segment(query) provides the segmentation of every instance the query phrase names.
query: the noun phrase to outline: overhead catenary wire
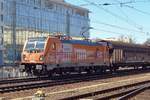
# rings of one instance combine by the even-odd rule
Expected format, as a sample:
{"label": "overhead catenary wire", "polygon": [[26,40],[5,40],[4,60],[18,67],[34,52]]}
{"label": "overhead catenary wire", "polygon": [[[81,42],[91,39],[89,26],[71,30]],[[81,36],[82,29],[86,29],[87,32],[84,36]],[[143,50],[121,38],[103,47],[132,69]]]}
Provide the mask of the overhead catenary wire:
{"label": "overhead catenary wire", "polygon": [[142,0],[140,1],[132,0],[130,1],[124,2],[112,3],[106,3],[100,4],[98,5],[105,6],[118,5],[123,6],[121,5],[130,4],[141,3],[145,3],[150,2],[150,0]]}
{"label": "overhead catenary wire", "polygon": [[[150,2],[150,0],[144,0],[138,1],[133,0],[125,2],[120,2],[120,1],[117,3],[103,3],[98,5],[103,6],[108,6],[117,5],[121,6],[127,4],[131,4],[144,3]],[[86,4],[82,4],[79,6],[86,6],[90,4],[88,3]],[[118,1],[119,0],[117,0],[117,1]]]}
{"label": "overhead catenary wire", "polygon": [[144,14],[149,15],[150,15],[150,13],[148,12],[143,11],[134,7],[135,6],[130,6],[126,4],[141,2],[146,2],[144,3],[149,2],[150,2],[150,0],[142,1],[133,1],[125,2],[121,2],[117,0],[114,0],[118,2],[119,3],[110,3],[98,4],[103,6],[116,5],[114,4],[118,5],[117,4],[121,7],[127,7],[137,11]]}
{"label": "overhead catenary wire", "polygon": [[104,22],[101,22],[97,20],[93,21],[90,22],[92,23],[99,24],[111,27],[116,28],[121,30],[130,31],[138,33],[148,33],[146,32],[140,31],[128,28],[119,26],[113,24],[109,24]]}
{"label": "overhead catenary wire", "polygon": [[[126,18],[127,19],[132,22],[136,24],[137,24],[135,21],[131,20],[127,14],[118,6],[117,6],[120,11]],[[115,2],[120,3],[122,3],[118,0],[114,0]],[[130,2],[131,2],[131,1],[130,0]]]}
{"label": "overhead catenary wire", "polygon": [[[132,32],[137,33],[142,33],[148,35],[150,34],[149,32],[145,32],[132,29],[124,27],[118,26],[113,24],[109,24],[104,22],[96,21],[91,21],[91,23],[98,24],[110,27],[115,28],[121,30]],[[115,33],[119,33],[117,32],[115,32]],[[100,30],[102,30],[101,28]],[[106,30],[105,31],[106,33]],[[108,31],[107,30],[107,32],[108,32]],[[110,31],[109,30],[109,32],[110,32]],[[121,34],[122,34],[122,33],[121,32]],[[113,32],[113,33],[114,33],[114,32]]]}
{"label": "overhead catenary wire", "polygon": [[129,24],[130,25],[135,27],[136,29],[141,30],[144,28],[142,27],[144,26],[138,25],[135,23],[131,22],[127,19],[112,12],[107,9],[104,8],[98,4],[95,3],[88,0],[82,0],[84,1],[94,6],[95,6],[104,11],[117,18]]}
{"label": "overhead catenary wire", "polygon": [[132,6],[127,5],[123,5],[123,7],[127,7],[136,11],[142,13],[146,15],[149,15],[150,17],[150,13],[148,12],[143,11]]}
{"label": "overhead catenary wire", "polygon": [[98,28],[93,28],[93,30],[102,31],[102,32],[111,33],[119,35],[121,35],[119,34],[123,35],[123,33],[112,31],[107,30]]}
{"label": "overhead catenary wire", "polygon": [[[102,22],[98,20],[94,20],[92,21],[91,19],[91,23],[104,25],[107,26],[115,28],[122,30],[128,31],[128,34],[130,32],[139,33],[143,33],[148,35],[149,33],[150,32],[145,32],[142,30],[142,26],[141,29],[137,28],[136,29],[132,29],[128,28],[115,25],[106,23],[104,22]],[[117,32],[106,30],[108,29],[104,29],[94,28],[93,30],[103,31],[104,32],[118,34],[125,34],[123,33]],[[82,0],[85,1],[87,4],[84,6],[91,5],[95,6],[101,9],[100,5],[97,4],[97,3],[89,1],[90,0]],[[124,15],[128,20],[129,22],[129,17],[123,12],[121,12],[125,14]],[[145,2],[143,1],[137,1],[140,2]],[[119,3],[120,3],[119,0],[117,0],[118,2]],[[135,24],[133,21],[131,22]],[[134,3],[136,3],[135,1]],[[150,0],[149,1],[150,3]]]}
{"label": "overhead catenary wire", "polygon": [[[130,9],[136,10],[136,11],[145,14],[145,15],[150,15],[150,13],[149,12],[146,12],[139,9],[138,9],[132,6],[130,6],[125,4],[130,4],[130,3],[145,2],[146,3],[146,2],[150,2],[150,0],[146,0],[146,1],[130,1],[130,2],[124,2],[123,4],[121,1],[118,0],[114,0],[115,2],[119,3],[120,5],[117,6],[120,11],[125,17],[128,18],[130,21],[135,22],[129,18],[128,15],[126,15],[126,13],[121,9],[123,7],[125,6],[125,7],[129,7]],[[139,33],[145,33],[146,35],[149,35],[150,33],[148,32],[139,31]],[[135,30],[129,29],[129,31],[138,32],[138,31]],[[121,7],[121,8],[120,8]]]}
{"label": "overhead catenary wire", "polygon": [[[121,8],[117,6],[122,14],[127,18],[129,19],[129,18],[122,9],[119,9]],[[116,2],[120,3],[120,1],[118,0],[113,0]]]}
{"label": "overhead catenary wire", "polygon": [[[116,25],[110,24],[103,22],[97,21],[99,20],[93,20],[95,21],[91,21],[91,23],[104,25],[107,26],[115,28],[122,30],[130,31],[138,33],[142,33],[147,34],[149,32],[145,32],[136,30],[123,27],[121,27]],[[118,7],[122,13],[123,13],[125,17],[134,23],[135,23],[133,20],[129,19],[129,17],[124,13],[126,12],[122,12],[124,11],[119,7]],[[113,0],[115,1],[119,3],[121,2],[118,0]],[[86,6],[90,3],[84,5],[82,6]]]}

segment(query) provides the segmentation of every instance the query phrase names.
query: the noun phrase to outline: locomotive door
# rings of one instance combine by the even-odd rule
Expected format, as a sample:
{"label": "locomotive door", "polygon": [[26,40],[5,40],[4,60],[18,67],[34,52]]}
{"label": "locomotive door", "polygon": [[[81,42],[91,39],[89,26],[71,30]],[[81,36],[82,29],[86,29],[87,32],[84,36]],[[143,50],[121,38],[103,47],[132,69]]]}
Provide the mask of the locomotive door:
{"label": "locomotive door", "polygon": [[52,58],[54,63],[57,64],[59,64],[61,62],[62,56],[62,46],[59,40],[58,40],[55,39],[51,41],[51,54],[53,58]]}
{"label": "locomotive door", "polygon": [[103,58],[104,60],[103,55],[103,50],[101,48],[97,48],[96,51],[96,57],[95,61],[99,63],[103,63]]}
{"label": "locomotive door", "polygon": [[48,59],[50,64],[55,64],[56,62],[56,43],[52,41],[51,40],[48,48],[49,48],[48,52],[49,50],[48,58],[50,59]]}

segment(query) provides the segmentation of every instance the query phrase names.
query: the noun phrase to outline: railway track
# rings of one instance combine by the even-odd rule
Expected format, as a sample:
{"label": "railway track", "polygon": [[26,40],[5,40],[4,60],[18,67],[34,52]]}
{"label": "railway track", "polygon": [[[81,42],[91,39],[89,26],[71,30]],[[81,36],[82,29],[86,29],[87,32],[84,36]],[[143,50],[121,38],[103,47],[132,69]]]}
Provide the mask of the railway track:
{"label": "railway track", "polygon": [[4,79],[0,80],[0,85],[7,84],[19,83],[26,82],[36,81],[43,80],[48,80],[48,78],[46,77],[27,77],[25,78],[18,78]]}
{"label": "railway track", "polygon": [[[15,80],[8,80],[8,81],[6,80],[3,84],[3,81],[0,85],[0,93],[5,93],[18,91],[23,90],[27,90],[37,88],[46,87],[58,85],[68,84],[80,82],[84,81],[88,81],[107,78],[117,77],[129,75],[135,74],[139,74],[143,72],[143,73],[148,72],[150,71],[145,70],[147,71],[142,70],[144,71],[137,70],[139,71],[134,71],[134,72],[130,70],[131,71],[127,71],[123,73],[121,72],[123,71],[121,71],[116,74],[112,74],[114,75],[110,74],[100,75],[94,74],[90,76],[84,75],[77,75],[70,77],[72,76],[68,77],[56,77],[52,80],[49,80],[37,81],[37,79],[31,78],[31,80],[29,79],[17,79],[17,81]],[[8,82],[7,84],[5,87],[4,83],[5,83]],[[8,83],[14,83],[9,85]],[[39,77],[38,80],[40,80]],[[16,84],[17,83],[19,84]]]}
{"label": "railway track", "polygon": [[69,84],[83,81],[87,81],[91,80],[98,79],[99,76],[102,76],[100,75],[87,76],[85,77],[84,75],[79,78],[76,78],[75,76],[71,78],[64,79],[58,80],[48,80],[41,82],[36,81],[31,83],[32,82],[21,84],[17,85],[19,84],[17,84],[9,86],[7,85],[8,86],[3,86],[1,87],[0,85],[0,93],[14,92],[16,91],[25,90],[37,88],[46,87],[58,85]]}
{"label": "railway track", "polygon": [[132,97],[145,90],[145,89],[149,89],[150,87],[150,80],[146,81],[130,84],[121,86],[120,86],[107,89],[99,91],[92,92],[84,94],[77,95],[73,96],[66,97],[64,98],[59,99],[61,100],[127,100]]}
{"label": "railway track", "polygon": [[146,85],[139,87],[132,91],[118,98],[118,100],[123,100],[131,98],[144,91],[145,90],[150,88],[150,84]]}

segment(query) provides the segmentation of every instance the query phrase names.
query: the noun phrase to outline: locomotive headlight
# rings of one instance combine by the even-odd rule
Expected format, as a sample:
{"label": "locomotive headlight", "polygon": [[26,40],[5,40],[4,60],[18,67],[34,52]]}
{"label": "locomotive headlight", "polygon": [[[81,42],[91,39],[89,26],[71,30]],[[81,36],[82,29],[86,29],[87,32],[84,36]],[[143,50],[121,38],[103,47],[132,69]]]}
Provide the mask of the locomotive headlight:
{"label": "locomotive headlight", "polygon": [[39,59],[40,61],[44,61],[44,56],[42,54]]}
{"label": "locomotive headlight", "polygon": [[23,60],[27,60],[26,55],[23,55]]}

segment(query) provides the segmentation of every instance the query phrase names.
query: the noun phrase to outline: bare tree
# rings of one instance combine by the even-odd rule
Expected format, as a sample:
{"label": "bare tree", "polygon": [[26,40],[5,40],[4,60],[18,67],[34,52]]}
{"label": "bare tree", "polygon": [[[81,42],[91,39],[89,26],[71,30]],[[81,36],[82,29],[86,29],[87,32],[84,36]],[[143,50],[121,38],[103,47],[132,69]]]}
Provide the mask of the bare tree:
{"label": "bare tree", "polygon": [[128,35],[129,43],[136,44],[136,40],[134,36],[130,35]]}
{"label": "bare tree", "polygon": [[143,43],[146,45],[150,46],[150,38],[149,38]]}
{"label": "bare tree", "polygon": [[124,35],[120,35],[118,39],[118,41],[122,42],[126,42],[124,40],[125,36]]}
{"label": "bare tree", "polygon": [[131,43],[135,44],[136,42],[136,41],[135,37],[134,37],[130,35],[126,36],[124,35],[120,35],[118,39],[118,41],[122,42]]}

